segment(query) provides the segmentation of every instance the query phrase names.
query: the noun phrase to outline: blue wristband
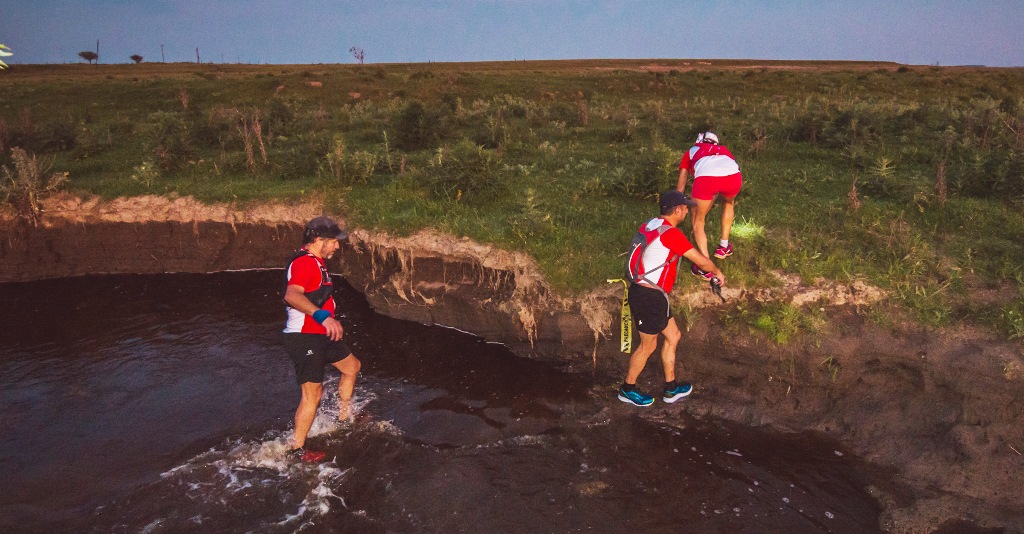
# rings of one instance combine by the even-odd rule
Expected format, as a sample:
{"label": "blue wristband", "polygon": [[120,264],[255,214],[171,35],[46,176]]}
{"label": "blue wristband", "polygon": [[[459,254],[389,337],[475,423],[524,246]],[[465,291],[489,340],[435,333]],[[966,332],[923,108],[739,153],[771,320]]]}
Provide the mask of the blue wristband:
{"label": "blue wristband", "polygon": [[326,319],[331,317],[331,313],[326,310],[320,309],[313,313],[312,317],[317,323],[322,324]]}

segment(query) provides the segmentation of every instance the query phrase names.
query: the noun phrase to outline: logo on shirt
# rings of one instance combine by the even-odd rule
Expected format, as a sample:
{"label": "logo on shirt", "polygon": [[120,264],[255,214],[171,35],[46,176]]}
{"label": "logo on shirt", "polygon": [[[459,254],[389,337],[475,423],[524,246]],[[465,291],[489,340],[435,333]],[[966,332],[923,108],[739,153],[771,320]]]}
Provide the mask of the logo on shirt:
{"label": "logo on shirt", "polygon": [[309,356],[313,355],[314,353],[314,351],[310,349],[309,351],[308,349],[306,355]]}

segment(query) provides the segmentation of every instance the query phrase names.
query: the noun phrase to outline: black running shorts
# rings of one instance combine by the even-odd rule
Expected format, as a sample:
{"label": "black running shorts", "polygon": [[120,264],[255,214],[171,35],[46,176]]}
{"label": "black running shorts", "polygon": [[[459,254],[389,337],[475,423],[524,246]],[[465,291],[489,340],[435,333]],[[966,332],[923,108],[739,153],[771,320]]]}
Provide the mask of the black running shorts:
{"label": "black running shorts", "polygon": [[329,336],[322,334],[284,333],[283,338],[286,351],[293,363],[295,368],[297,381],[300,385],[307,382],[322,383],[324,375],[325,366],[342,360],[352,353],[342,340],[332,341]]}
{"label": "black running shorts", "polygon": [[632,284],[629,288],[628,295],[628,301],[633,319],[635,320],[639,331],[646,334],[659,334],[668,324],[671,313],[667,296],[660,290],[636,284]]}

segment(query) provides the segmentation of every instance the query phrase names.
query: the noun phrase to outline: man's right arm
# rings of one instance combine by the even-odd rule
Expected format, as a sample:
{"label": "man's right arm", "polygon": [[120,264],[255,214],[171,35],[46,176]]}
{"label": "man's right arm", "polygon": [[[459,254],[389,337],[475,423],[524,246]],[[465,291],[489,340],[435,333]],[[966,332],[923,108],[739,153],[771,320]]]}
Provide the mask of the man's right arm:
{"label": "man's right arm", "polygon": [[690,148],[683,155],[680,162],[679,169],[680,170],[677,185],[677,190],[685,193],[685,189],[689,175],[688,171],[691,166],[690,155]]}
{"label": "man's right arm", "polygon": [[[284,299],[287,304],[293,308],[307,315],[313,316],[320,309],[309,300],[305,295],[305,287],[294,284],[289,284],[286,288]],[[334,341],[341,339],[343,332],[343,327],[334,317],[329,317],[320,323],[327,331],[327,335]]]}
{"label": "man's right arm", "polygon": [[685,189],[688,179],[688,172],[686,168],[681,168],[680,171],[678,180],[677,185],[677,190],[685,193]]}
{"label": "man's right arm", "polygon": [[305,295],[305,289],[302,285],[288,284],[286,288],[284,299],[289,306],[307,315],[311,315],[319,309]]}
{"label": "man's right arm", "polygon": [[725,278],[722,272],[708,257],[703,255],[700,251],[691,244],[682,231],[677,228],[673,228],[663,234],[661,238],[662,242],[673,254],[680,255],[696,265],[702,270],[710,272],[721,281],[724,283]]}

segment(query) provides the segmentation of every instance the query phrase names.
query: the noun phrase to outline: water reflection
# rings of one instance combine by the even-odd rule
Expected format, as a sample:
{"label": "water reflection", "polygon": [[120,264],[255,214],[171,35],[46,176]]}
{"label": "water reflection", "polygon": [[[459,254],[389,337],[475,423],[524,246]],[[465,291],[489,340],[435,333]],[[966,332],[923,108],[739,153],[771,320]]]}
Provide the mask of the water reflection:
{"label": "water reflection", "polygon": [[588,376],[566,373],[548,365],[517,358],[503,348],[449,329],[426,327],[374,315],[360,295],[340,283],[347,340],[365,365],[356,391],[360,412],[355,421],[338,423],[329,397],[313,429],[314,440],[331,451],[333,461],[315,466],[288,463],[283,452],[298,394],[289,363],[278,345],[284,315],[280,297],[280,271],[203,275],[99,276],[0,286],[0,462],[5,488],[0,494],[0,528],[204,531],[441,531],[620,531],[626,527],[662,532],[684,527],[735,532],[777,530],[839,532],[876,530],[878,508],[865,494],[850,462],[822,444],[685,419],[680,408],[663,410],[671,425],[641,419]]}

